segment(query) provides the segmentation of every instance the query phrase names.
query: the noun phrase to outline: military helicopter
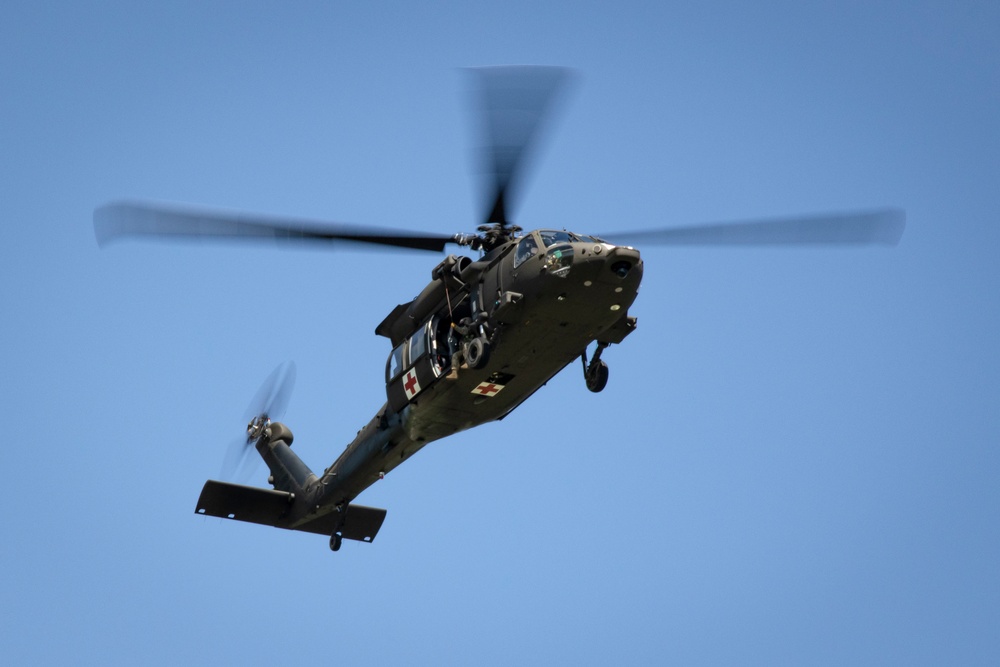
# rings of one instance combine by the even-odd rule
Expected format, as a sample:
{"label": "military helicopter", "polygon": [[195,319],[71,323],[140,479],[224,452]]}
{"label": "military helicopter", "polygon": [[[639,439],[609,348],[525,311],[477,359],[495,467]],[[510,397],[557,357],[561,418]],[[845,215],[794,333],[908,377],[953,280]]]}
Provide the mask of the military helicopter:
{"label": "military helicopter", "polygon": [[562,369],[579,360],[586,389],[602,392],[610,375],[602,354],[610,345],[622,343],[638,324],[629,311],[638,294],[644,263],[635,245],[728,245],[897,244],[905,225],[905,214],[897,209],[645,230],[601,236],[558,229],[523,230],[508,219],[512,196],[541,126],[572,73],[557,67],[518,66],[472,69],[480,91],[486,139],[487,187],[485,220],[476,234],[434,235],[378,228],[274,218],[144,202],[117,202],[94,210],[95,231],[99,245],[127,237],[186,238],[378,245],[441,253],[449,243],[471,249],[478,256],[448,255],[431,269],[431,280],[413,300],[397,305],[374,330],[392,343],[385,370],[386,401],[332,465],[317,475],[292,451],[292,430],[272,418],[282,410],[294,376],[291,367],[277,368],[258,394],[236,459],[255,449],[269,467],[271,489],[207,480],[196,505],[196,513],[325,535],[333,552],[341,548],[343,539],[373,542],[387,511],[353,503],[356,497],[428,443],[488,422],[504,419]]}

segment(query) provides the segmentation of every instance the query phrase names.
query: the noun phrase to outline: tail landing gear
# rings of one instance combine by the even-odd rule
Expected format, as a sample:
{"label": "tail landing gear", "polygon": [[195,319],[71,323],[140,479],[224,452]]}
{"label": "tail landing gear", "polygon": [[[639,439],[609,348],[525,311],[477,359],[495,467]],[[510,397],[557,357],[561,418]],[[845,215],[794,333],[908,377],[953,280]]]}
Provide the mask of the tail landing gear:
{"label": "tail landing gear", "polygon": [[335,552],[339,551],[342,545],[343,535],[342,530],[346,520],[346,509],[344,504],[338,504],[334,510],[339,517],[331,534],[329,545],[331,550]]}
{"label": "tail landing gear", "polygon": [[588,362],[585,348],[581,357],[583,365],[584,375],[587,388],[592,392],[597,393],[602,391],[608,383],[609,371],[607,364],[599,358],[604,349],[608,347],[609,343],[598,341],[596,350],[592,359]]}

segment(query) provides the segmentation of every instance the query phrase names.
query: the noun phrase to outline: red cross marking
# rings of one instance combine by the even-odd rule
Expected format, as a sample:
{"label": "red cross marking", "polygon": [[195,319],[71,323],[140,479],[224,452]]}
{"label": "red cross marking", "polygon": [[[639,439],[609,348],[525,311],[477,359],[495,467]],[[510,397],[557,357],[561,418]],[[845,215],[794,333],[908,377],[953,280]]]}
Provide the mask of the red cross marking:
{"label": "red cross marking", "polygon": [[407,395],[411,397],[415,394],[418,389],[417,384],[417,379],[414,371],[411,369],[406,376],[404,384],[404,389]]}
{"label": "red cross marking", "polygon": [[475,391],[483,395],[490,395],[498,393],[502,387],[498,387],[497,385],[490,383],[485,386],[481,385],[477,387]]}

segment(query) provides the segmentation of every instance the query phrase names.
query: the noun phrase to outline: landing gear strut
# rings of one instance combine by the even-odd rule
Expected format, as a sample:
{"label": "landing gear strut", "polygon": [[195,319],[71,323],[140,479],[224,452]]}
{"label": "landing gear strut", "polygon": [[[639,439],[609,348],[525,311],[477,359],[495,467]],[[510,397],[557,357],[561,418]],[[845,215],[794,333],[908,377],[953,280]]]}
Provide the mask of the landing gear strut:
{"label": "landing gear strut", "polygon": [[588,362],[585,348],[581,356],[583,367],[585,380],[587,388],[592,392],[597,393],[603,390],[607,384],[609,375],[609,370],[606,362],[602,361],[600,357],[604,349],[608,347],[609,343],[598,341],[596,350],[592,359]]}

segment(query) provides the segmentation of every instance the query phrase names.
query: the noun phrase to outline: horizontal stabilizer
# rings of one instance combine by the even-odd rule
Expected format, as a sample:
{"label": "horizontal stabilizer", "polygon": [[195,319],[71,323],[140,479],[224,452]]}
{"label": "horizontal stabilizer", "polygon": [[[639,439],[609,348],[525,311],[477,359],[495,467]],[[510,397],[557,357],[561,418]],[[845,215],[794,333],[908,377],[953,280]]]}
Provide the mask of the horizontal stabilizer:
{"label": "horizontal stabilizer", "polygon": [[[361,541],[371,542],[379,530],[385,518],[387,511],[383,509],[351,504],[347,508],[346,519],[340,530],[342,538]],[[329,536],[335,527],[338,513],[332,512],[293,528],[297,530],[316,533]]]}
{"label": "horizontal stabilizer", "polygon": [[[294,495],[287,492],[209,480],[205,484],[197,504],[196,513],[204,515],[237,520],[330,536],[334,530],[341,515],[334,511],[297,525],[289,525],[283,521],[294,500]],[[368,542],[373,541],[386,516],[386,510],[351,504],[347,508],[346,517],[340,531],[343,538]]]}

